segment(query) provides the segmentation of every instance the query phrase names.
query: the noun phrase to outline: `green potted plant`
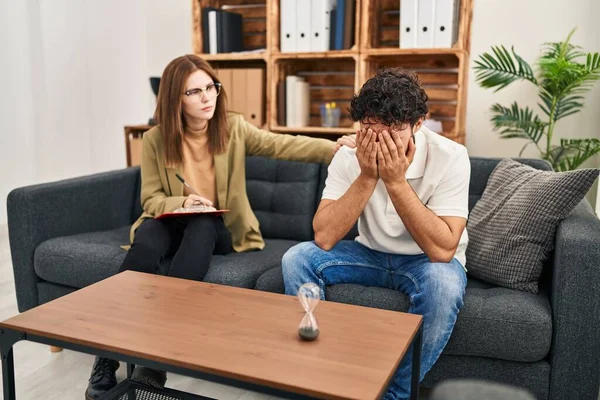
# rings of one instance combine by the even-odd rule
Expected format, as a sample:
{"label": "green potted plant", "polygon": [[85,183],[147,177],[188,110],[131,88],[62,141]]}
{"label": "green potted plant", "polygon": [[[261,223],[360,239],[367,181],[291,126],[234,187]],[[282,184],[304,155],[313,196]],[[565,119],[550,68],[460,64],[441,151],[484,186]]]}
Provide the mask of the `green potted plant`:
{"label": "green potted plant", "polygon": [[517,54],[513,47],[510,51],[503,46],[493,46],[491,53],[484,53],[475,62],[476,80],[482,88],[493,88],[498,91],[517,81],[528,81],[538,88],[540,101],[538,105],[545,116],[541,117],[528,107],[520,107],[516,101],[508,107],[495,103],[491,108],[493,129],[498,132],[502,138],[520,138],[529,140],[518,155],[521,156],[527,145],[534,144],[540,152],[540,156],[551,163],[556,171],[574,170],[592,156],[600,152],[600,140],[595,138],[566,139],[561,138],[559,146],[552,143],[556,125],[559,120],[577,113],[583,109],[583,94],[589,91],[595,82],[600,80],[600,55],[596,53],[584,53],[579,46],[570,44],[574,29],[564,42],[544,44],[542,54],[538,61],[536,74],[530,65]]}

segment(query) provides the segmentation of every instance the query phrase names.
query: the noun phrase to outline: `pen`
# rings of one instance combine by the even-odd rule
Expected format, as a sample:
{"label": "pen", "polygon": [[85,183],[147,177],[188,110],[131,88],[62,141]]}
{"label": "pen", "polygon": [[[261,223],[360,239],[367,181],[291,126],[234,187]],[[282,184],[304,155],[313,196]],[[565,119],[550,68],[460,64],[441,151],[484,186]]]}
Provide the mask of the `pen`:
{"label": "pen", "polygon": [[199,196],[201,195],[194,189],[184,180],[182,176],[181,176],[177,173],[176,172],[176,176],[182,183],[184,185],[188,188],[189,188],[192,193]]}

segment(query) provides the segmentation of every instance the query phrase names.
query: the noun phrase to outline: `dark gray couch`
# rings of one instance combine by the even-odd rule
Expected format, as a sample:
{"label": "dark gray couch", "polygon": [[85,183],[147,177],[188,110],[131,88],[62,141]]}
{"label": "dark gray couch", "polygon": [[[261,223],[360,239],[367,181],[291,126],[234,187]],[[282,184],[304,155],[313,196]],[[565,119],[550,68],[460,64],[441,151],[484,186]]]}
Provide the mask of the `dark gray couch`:
{"label": "dark gray couch", "polygon": [[[441,358],[426,377],[425,386],[450,378],[484,379],[526,388],[539,399],[568,400],[597,399],[600,367],[600,222],[594,215],[588,203],[584,201],[560,224],[556,238],[556,251],[547,262],[540,293],[536,295],[494,286],[469,278],[463,309],[459,315],[454,332]],[[126,253],[119,246],[127,243],[129,227],[141,212],[139,197],[140,176],[138,167],[17,189],[8,196],[9,231],[19,311],[24,311],[115,274]],[[323,165],[275,161],[261,158],[247,158],[247,190],[267,244],[264,251],[215,257],[206,278],[210,282],[282,293],[283,289],[280,261],[286,250],[299,241],[312,240],[311,222],[320,197],[327,171]],[[392,290],[351,285],[336,285],[327,289],[328,300],[402,311],[407,309],[408,302],[405,296]],[[470,188],[470,208],[474,205],[484,191],[489,175],[499,159],[472,158],[472,176]],[[522,160],[538,168],[549,169],[548,163],[536,160]]]}

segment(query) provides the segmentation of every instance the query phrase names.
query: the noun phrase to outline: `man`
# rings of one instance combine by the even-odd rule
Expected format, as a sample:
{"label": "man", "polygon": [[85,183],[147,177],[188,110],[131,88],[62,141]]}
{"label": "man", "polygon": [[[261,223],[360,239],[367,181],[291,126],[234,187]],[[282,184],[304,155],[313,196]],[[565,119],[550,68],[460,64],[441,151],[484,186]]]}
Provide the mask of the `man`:
{"label": "man", "polygon": [[[422,125],[428,110],[426,94],[415,75],[398,69],[387,69],[380,72],[365,83],[358,95],[353,96],[350,112],[353,120],[360,122],[361,128],[356,137],[356,149],[342,148],[331,163],[322,199],[313,222],[315,241],[296,245],[284,255],[282,263],[286,294],[295,295],[302,284],[310,281],[320,285],[324,299],[326,286],[344,283],[351,283],[399,290],[408,296],[410,303],[408,312],[423,315],[423,341],[420,380],[437,360],[449,338],[460,309],[466,284],[465,253],[467,242],[468,192],[470,176],[470,161],[465,147],[428,130]],[[385,399],[407,399],[410,394],[411,357],[407,356],[401,364]],[[342,240],[358,220],[359,235],[354,242]]]}

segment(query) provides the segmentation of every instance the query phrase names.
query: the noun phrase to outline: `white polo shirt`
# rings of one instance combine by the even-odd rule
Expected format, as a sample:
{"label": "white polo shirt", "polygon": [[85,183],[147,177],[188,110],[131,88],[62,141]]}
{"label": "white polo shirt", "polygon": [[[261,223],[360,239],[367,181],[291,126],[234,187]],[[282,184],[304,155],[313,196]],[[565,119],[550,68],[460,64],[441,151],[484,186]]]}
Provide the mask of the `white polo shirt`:
{"label": "white polo shirt", "polygon": [[[407,181],[425,206],[439,216],[468,217],[468,200],[470,176],[470,160],[465,147],[423,127],[415,134],[416,144],[415,157],[406,174]],[[412,255],[423,254],[422,250],[413,239],[398,215],[381,178],[358,221],[359,236],[355,240],[373,250],[393,254]],[[344,195],[361,171],[356,155],[356,149],[342,147],[336,154],[329,167],[327,180],[322,199],[337,200]],[[465,252],[468,240],[466,228],[461,237],[455,257],[465,267]]]}

